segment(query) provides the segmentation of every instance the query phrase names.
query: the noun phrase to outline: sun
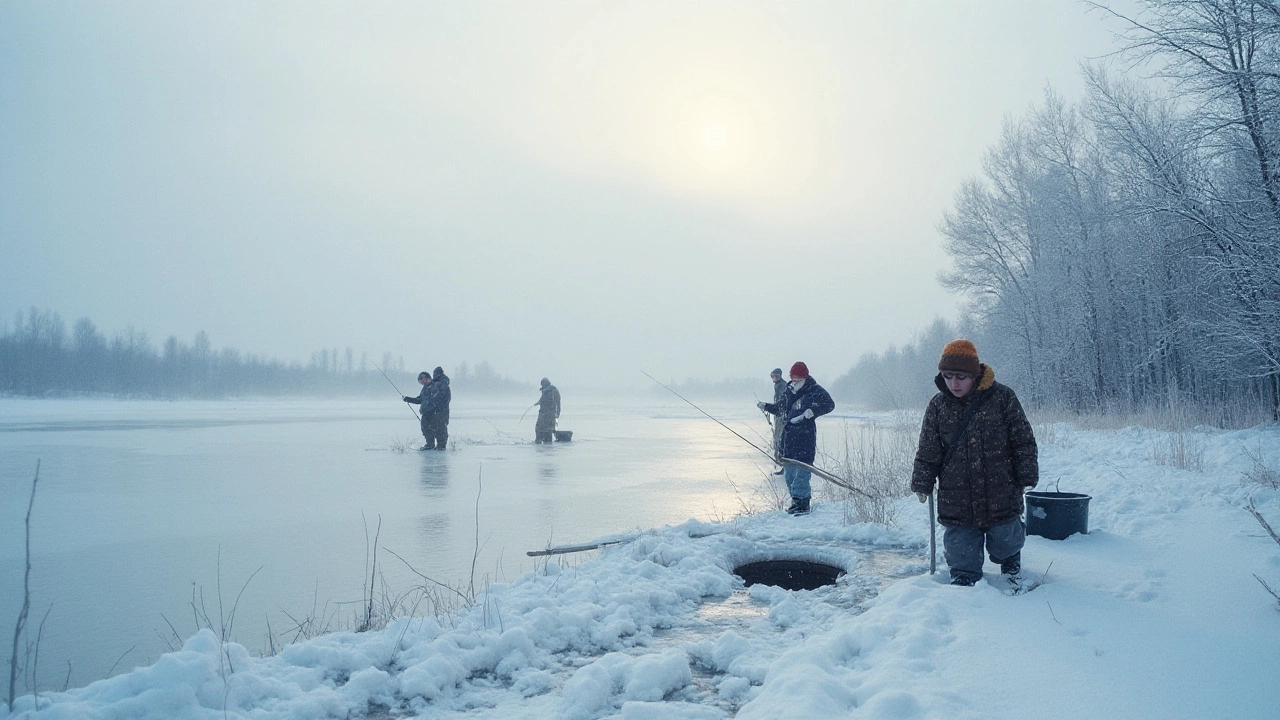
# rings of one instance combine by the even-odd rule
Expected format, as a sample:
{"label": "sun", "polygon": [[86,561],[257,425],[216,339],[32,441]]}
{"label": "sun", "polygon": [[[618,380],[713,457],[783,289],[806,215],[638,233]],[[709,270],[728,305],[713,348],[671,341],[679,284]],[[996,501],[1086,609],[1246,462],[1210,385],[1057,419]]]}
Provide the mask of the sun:
{"label": "sun", "polygon": [[702,135],[702,140],[704,149],[714,152],[718,152],[724,149],[729,144],[729,136],[724,126],[720,124],[714,123],[705,126]]}

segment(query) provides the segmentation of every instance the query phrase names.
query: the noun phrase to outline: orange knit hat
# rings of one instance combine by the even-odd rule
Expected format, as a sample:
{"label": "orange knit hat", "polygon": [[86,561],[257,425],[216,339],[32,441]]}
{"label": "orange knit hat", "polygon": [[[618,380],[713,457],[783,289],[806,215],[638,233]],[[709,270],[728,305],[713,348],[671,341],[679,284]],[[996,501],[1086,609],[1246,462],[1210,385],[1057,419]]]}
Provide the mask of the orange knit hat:
{"label": "orange knit hat", "polygon": [[980,374],[981,370],[977,350],[973,343],[966,339],[957,339],[946,344],[938,365],[940,371],[951,371],[964,372],[976,377]]}

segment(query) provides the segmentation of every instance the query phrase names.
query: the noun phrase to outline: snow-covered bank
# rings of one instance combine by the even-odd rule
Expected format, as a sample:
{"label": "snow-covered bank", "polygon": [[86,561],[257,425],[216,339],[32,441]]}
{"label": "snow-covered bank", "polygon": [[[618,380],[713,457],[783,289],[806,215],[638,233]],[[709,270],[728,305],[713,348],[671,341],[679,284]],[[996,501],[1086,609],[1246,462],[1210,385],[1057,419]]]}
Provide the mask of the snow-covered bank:
{"label": "snow-covered bank", "polygon": [[[567,557],[490,590],[481,604],[459,617],[401,619],[380,633],[338,633],[289,647],[275,657],[259,658],[204,631],[151,666],[80,688],[39,697],[39,718],[335,718],[358,717],[626,718],[1021,718],[1266,718],[1280,713],[1280,611],[1252,574],[1280,586],[1280,549],[1242,508],[1250,495],[1274,525],[1280,518],[1280,493],[1244,478],[1255,469],[1249,453],[1280,466],[1280,427],[1231,432],[1205,430],[1185,437],[1204,462],[1200,472],[1155,463],[1171,436],[1146,430],[1088,431],[1059,424],[1042,430],[1042,488],[1090,493],[1090,534],[1055,542],[1032,536],[1024,553],[1024,567],[1039,572],[1053,564],[1042,588],[1014,598],[987,584],[958,589],[927,573],[927,522],[915,499],[903,500],[899,529],[843,525],[841,508],[824,503],[807,519],[771,513],[720,525],[693,522],[644,534],[579,566]],[[742,561],[795,555],[844,566],[850,573],[834,586],[800,593],[755,585],[747,594],[731,570]],[[26,696],[8,717],[34,717],[34,698]],[[879,573],[901,578],[876,593]]]}

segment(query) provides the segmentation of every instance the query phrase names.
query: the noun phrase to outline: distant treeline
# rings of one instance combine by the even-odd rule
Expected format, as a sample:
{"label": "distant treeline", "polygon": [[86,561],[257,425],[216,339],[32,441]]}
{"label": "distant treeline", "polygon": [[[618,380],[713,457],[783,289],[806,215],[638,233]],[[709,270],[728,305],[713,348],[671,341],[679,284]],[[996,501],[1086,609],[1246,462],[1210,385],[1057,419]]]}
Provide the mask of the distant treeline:
{"label": "distant treeline", "polygon": [[[309,364],[283,362],[231,349],[214,350],[207,335],[201,330],[189,344],[170,336],[157,349],[146,332],[130,327],[107,338],[88,317],[77,320],[69,331],[57,312],[33,308],[15,316],[14,327],[0,336],[0,394],[40,397],[86,394],[144,398],[218,398],[248,396],[327,395],[380,397],[395,393],[374,364],[380,365],[405,394],[418,394],[417,372],[431,367],[407,367],[404,360],[385,352],[378,362],[351,350],[325,349],[313,352]],[[513,380],[497,373],[486,361],[471,367],[465,362],[450,374],[451,383],[458,389],[476,393],[528,393],[535,384]]]}

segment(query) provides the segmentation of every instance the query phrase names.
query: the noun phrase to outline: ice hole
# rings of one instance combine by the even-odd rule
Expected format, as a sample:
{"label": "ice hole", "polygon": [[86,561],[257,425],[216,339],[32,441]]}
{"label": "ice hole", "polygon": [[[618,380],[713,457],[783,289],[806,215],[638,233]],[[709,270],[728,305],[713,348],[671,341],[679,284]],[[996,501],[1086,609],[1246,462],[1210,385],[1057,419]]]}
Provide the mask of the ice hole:
{"label": "ice hole", "polygon": [[735,568],[734,573],[743,579],[748,587],[757,583],[780,587],[789,590],[810,590],[833,584],[845,572],[842,568],[806,560],[764,560],[745,564]]}

